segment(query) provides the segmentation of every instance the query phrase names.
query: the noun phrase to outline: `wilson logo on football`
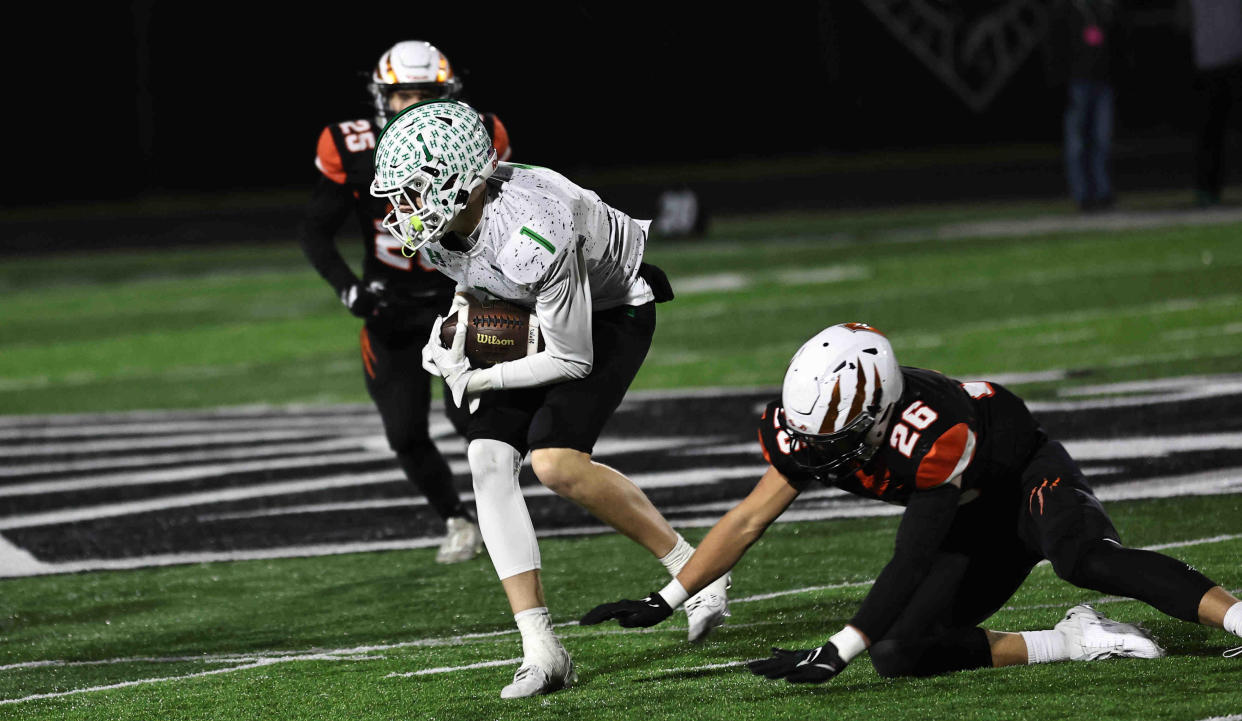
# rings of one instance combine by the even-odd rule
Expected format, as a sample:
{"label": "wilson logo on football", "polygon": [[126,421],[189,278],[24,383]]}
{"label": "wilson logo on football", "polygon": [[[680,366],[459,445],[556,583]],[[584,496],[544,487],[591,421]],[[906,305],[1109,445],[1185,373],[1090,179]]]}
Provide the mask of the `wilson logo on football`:
{"label": "wilson logo on football", "polygon": [[515,345],[515,341],[513,339],[503,338],[499,338],[495,336],[479,333],[475,335],[477,342],[488,345],[505,346],[511,346]]}

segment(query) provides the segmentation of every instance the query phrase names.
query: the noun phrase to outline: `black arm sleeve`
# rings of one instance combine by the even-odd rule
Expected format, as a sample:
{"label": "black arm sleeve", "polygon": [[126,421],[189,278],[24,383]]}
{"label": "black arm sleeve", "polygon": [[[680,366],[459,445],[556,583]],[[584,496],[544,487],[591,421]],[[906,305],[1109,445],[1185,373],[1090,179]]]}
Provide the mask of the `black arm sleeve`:
{"label": "black arm sleeve", "polygon": [[917,588],[923,583],[932,560],[947,535],[955,516],[960,495],[960,488],[947,484],[932,490],[915,492],[912,496],[898,528],[894,555],[879,575],[850,624],[864,633],[874,643],[882,639],[902,612]]}
{"label": "black arm sleeve", "polygon": [[305,255],[318,272],[333,288],[339,296],[344,289],[358,282],[358,278],[337,249],[334,237],[354,208],[354,199],[351,191],[346,187],[321,176],[315,185],[310,199],[305,208],[304,219],[299,231],[299,241]]}

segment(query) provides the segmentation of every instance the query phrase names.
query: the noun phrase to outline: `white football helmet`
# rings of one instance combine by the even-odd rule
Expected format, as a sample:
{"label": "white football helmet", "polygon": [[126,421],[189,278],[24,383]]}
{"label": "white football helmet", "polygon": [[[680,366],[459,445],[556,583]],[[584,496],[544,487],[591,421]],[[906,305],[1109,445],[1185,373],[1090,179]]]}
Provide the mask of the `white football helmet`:
{"label": "white football helmet", "polygon": [[471,192],[491,175],[498,163],[496,151],[478,112],[464,102],[453,100],[429,100],[412,106],[393,118],[380,135],[375,150],[375,176],[369,190],[374,197],[387,199],[393,208],[382,221],[383,227],[404,244],[404,252],[411,256],[427,243],[439,240],[458,211],[467,204]]}
{"label": "white football helmet", "polygon": [[791,360],[783,382],[782,401],[786,431],[804,447],[794,458],[803,465],[821,472],[833,472],[853,462],[865,463],[882,442],[894,407],[903,390],[903,379],[891,345],[882,333],[863,323],[844,323],[827,328],[803,344]]}
{"label": "white football helmet", "polygon": [[376,115],[376,127],[382,129],[395,114],[389,106],[389,96],[396,90],[420,90],[428,94],[422,99],[456,98],[463,87],[446,56],[436,47],[425,41],[403,41],[394,45],[382,54],[372,72],[368,89],[373,98]]}

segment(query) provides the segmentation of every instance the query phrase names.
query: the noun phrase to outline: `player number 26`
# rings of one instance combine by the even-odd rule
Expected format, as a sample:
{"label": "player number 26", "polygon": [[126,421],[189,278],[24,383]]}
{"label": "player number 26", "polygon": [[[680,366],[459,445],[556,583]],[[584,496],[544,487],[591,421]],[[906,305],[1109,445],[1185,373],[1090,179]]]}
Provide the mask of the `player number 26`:
{"label": "player number 26", "polygon": [[890,439],[890,445],[896,449],[906,457],[910,457],[914,447],[920,436],[919,431],[926,430],[939,416],[934,410],[920,401],[915,401],[902,412],[901,421],[895,424]]}

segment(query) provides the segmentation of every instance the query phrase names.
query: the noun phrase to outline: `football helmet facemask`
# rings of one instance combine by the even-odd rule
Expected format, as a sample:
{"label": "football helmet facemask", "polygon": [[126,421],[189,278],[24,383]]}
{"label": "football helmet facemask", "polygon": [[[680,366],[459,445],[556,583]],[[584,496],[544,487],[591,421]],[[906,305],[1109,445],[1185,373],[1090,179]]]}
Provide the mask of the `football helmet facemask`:
{"label": "football helmet facemask", "polygon": [[847,473],[868,461],[882,442],[895,405],[903,390],[903,379],[890,343],[882,333],[863,323],[844,323],[827,328],[803,344],[791,360],[783,382],[784,427],[794,442],[793,459],[800,465],[819,474]]}
{"label": "football helmet facemask", "polygon": [[370,188],[372,196],[387,199],[392,208],[382,221],[383,227],[404,244],[403,253],[411,256],[427,243],[439,241],[454,217],[468,202],[471,192],[488,178],[497,166],[497,154],[478,112],[463,102],[451,100],[429,100],[414,105],[395,116],[378,138],[375,153],[375,176]]}
{"label": "football helmet facemask", "polygon": [[381,129],[397,114],[391,109],[389,101],[394,92],[402,90],[418,90],[425,94],[424,100],[456,98],[463,88],[446,56],[433,45],[424,41],[404,41],[396,44],[383,53],[371,73],[368,89],[374,102],[376,127]]}

